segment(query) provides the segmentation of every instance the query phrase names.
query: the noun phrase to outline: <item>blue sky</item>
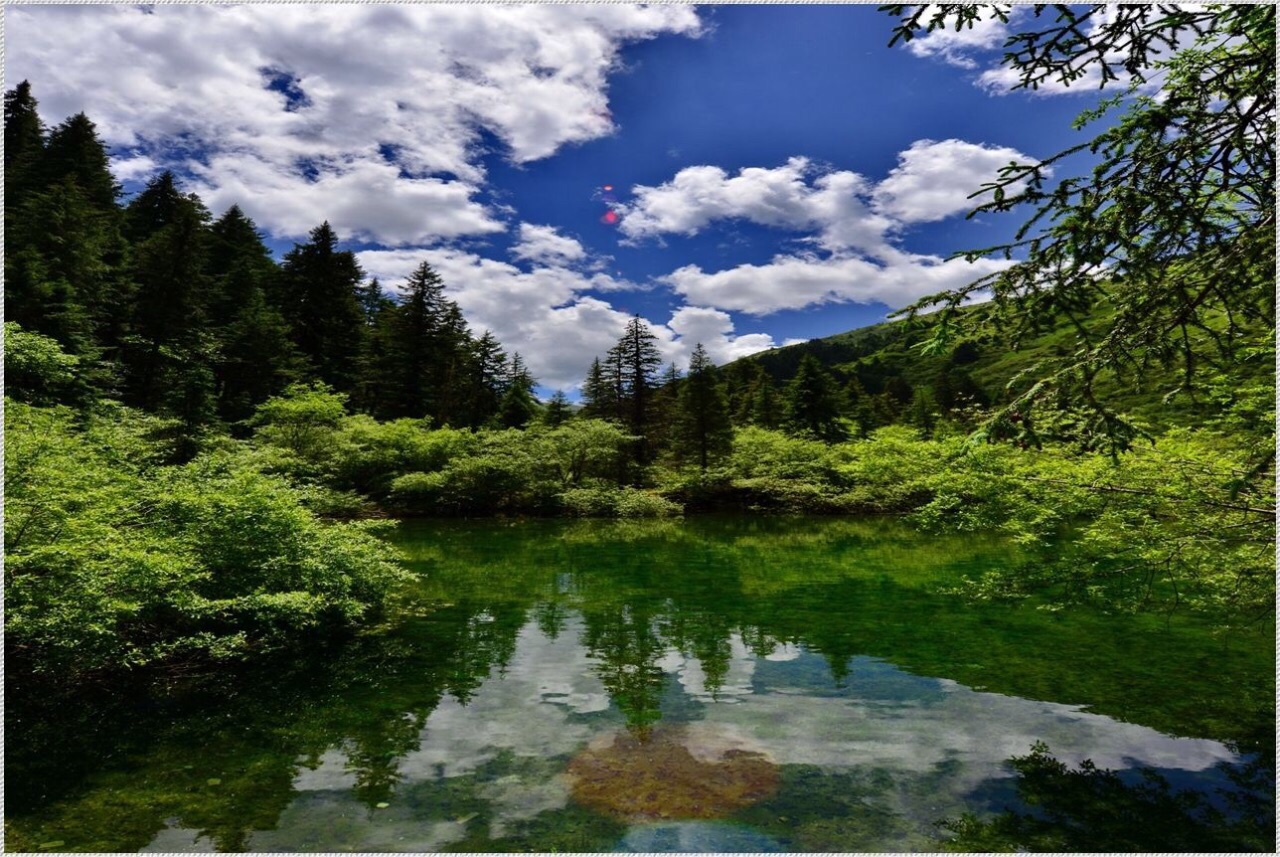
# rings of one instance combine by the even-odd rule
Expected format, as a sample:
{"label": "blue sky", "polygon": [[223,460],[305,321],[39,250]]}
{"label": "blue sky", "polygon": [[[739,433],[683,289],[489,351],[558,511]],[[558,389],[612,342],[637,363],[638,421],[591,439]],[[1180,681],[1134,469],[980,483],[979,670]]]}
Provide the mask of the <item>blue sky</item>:
{"label": "blue sky", "polygon": [[1004,29],[995,22],[963,34],[943,33],[890,49],[891,19],[871,6],[245,6],[7,7],[6,86],[30,78],[47,124],[83,109],[97,122],[127,191],[169,167],[217,213],[238,202],[281,252],[327,218],[372,274],[392,286],[424,259],[438,269],[475,330],[488,329],[525,358],[546,388],[573,386],[634,312],[651,322],[666,357],[680,363],[700,340],[718,363],[764,348],[868,325],[916,298],[999,268],[999,260],[943,261],[953,251],[1003,241],[1020,222],[1016,214],[965,220],[966,196],[1010,160],[1047,156],[1077,140],[1070,121],[1098,98],[1095,88],[1012,93],[998,62]]}

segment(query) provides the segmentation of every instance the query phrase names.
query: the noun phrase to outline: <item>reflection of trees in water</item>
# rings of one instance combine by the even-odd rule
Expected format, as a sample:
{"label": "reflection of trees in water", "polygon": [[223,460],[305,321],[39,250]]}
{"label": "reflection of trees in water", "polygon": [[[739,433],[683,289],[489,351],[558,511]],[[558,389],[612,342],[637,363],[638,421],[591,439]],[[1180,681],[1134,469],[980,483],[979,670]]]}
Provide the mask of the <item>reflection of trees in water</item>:
{"label": "reflection of trees in water", "polygon": [[[9,847],[34,851],[42,842],[63,840],[68,848],[103,852],[139,850],[169,825],[203,832],[219,850],[246,850],[253,830],[270,830],[297,795],[292,783],[304,768],[317,768],[328,750],[340,747],[355,781],[354,796],[371,809],[389,798],[400,779],[399,762],[420,745],[423,726],[446,692],[465,703],[494,668],[509,664],[527,613],[498,604],[472,603],[444,607],[427,622],[410,622],[392,634],[364,636],[310,661],[276,662],[268,668],[232,676],[217,674],[188,681],[166,698],[165,687],[131,688],[125,694],[91,700],[43,689],[6,690],[6,779],[11,797],[31,794],[30,803],[9,800]],[[74,788],[79,793],[64,816],[53,801]],[[112,766],[125,751],[136,760],[127,771]]]}
{"label": "reflection of trees in water", "polygon": [[1087,760],[1074,769],[1054,757],[1044,743],[1036,743],[1029,754],[1009,760],[1017,776],[1017,791],[1025,809],[1008,811],[985,821],[969,813],[940,823],[954,837],[941,844],[951,851],[1122,852],[1275,852],[1275,755],[1257,754],[1242,765],[1219,765],[1231,785],[1217,790],[1216,796],[1175,788],[1164,775],[1153,769],[1141,769],[1129,776],[1095,766]]}
{"label": "reflection of trees in water", "polygon": [[[482,529],[479,538],[456,537],[433,556],[421,601],[442,601],[426,620],[408,619],[390,634],[365,636],[314,660],[188,688],[148,713],[130,704],[140,691],[84,705],[35,692],[8,693],[8,767],[15,848],[61,839],[71,847],[100,851],[137,850],[174,818],[182,827],[207,831],[220,848],[244,847],[252,830],[270,829],[296,796],[294,778],[336,746],[343,749],[358,799],[372,810],[398,789],[401,760],[419,747],[425,722],[446,693],[465,705],[494,670],[510,665],[521,630],[531,619],[548,638],[562,635],[573,612],[582,615],[581,643],[596,660],[596,672],[630,727],[641,734],[657,726],[666,678],[658,662],[673,649],[700,660],[706,690],[714,696],[729,676],[735,634],[756,658],[797,643],[826,658],[836,682],[853,655],[885,656],[904,669],[1033,699],[1090,698],[1094,709],[1167,731],[1222,737],[1240,729],[1248,707],[1274,726],[1273,686],[1251,689],[1248,659],[1227,658],[1198,631],[1150,633],[1126,621],[1055,615],[997,605],[965,605],[936,593],[926,583],[1002,561],[1002,549],[984,540],[923,540],[884,521],[709,521],[684,524],[629,522],[615,535],[612,525],[591,523]],[[20,817],[74,787],[86,794],[81,809],[28,825]],[[84,780],[85,770],[114,764],[111,753],[143,760],[129,772],[104,772]],[[1180,664],[1180,680],[1169,681],[1171,663]]]}

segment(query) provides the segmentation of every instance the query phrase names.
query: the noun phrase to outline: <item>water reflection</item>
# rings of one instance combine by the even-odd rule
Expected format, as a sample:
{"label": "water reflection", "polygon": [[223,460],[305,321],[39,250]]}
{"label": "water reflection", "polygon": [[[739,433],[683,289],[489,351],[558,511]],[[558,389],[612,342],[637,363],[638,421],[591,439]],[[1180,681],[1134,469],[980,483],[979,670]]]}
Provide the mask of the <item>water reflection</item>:
{"label": "water reflection", "polygon": [[[114,720],[100,709],[80,723],[41,733],[37,711],[5,712],[10,738],[6,785],[11,796],[37,785],[44,798],[10,807],[9,847],[34,850],[55,840],[74,850],[604,851],[608,850],[879,850],[936,849],[938,819],[976,812],[985,819],[1019,799],[1009,760],[1045,740],[1064,763],[1173,772],[1177,787],[1207,791],[1232,785],[1218,766],[1241,759],[1226,742],[1273,718],[1274,670],[1265,640],[1216,642],[1198,628],[995,605],[966,606],[936,593],[934,583],[1019,558],[989,539],[922,540],[888,522],[727,522],[612,526],[543,524],[407,527],[401,541],[424,578],[400,624],[316,661],[192,689],[146,717],[122,707]],[[76,747],[87,760],[70,769]]]}

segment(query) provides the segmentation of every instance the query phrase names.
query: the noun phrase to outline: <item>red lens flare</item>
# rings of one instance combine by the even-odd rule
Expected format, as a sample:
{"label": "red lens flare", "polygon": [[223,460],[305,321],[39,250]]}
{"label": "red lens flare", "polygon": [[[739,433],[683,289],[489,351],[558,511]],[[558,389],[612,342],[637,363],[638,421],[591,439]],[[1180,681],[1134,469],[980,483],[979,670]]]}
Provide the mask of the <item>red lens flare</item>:
{"label": "red lens flare", "polygon": [[613,211],[607,211],[601,219],[601,222],[611,225],[618,223],[619,219],[619,215]]}
{"label": "red lens flare", "polygon": [[605,191],[611,191],[614,189],[612,185],[604,185],[602,189]]}

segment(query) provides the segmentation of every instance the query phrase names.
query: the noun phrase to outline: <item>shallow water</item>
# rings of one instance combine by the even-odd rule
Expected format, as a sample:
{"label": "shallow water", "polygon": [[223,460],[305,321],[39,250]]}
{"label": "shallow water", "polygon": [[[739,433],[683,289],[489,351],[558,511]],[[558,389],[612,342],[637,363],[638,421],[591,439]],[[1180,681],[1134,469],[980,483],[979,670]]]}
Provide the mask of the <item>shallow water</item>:
{"label": "shallow water", "polygon": [[895,521],[700,518],[684,522],[404,522],[392,537],[424,579],[409,590],[389,625],[310,661],[185,688],[143,710],[103,695],[57,717],[20,709],[7,716],[7,849],[106,851],[904,851],[938,849],[940,819],[1019,806],[1010,760],[1040,741],[1068,765],[1088,759],[1128,777],[1152,768],[1174,787],[1218,797],[1252,737],[1274,730],[1274,650],[1267,634],[1217,636],[1186,621],[1037,609],[1037,604],[970,604],[942,591],[963,576],[1035,559],[994,538],[922,536]]}

